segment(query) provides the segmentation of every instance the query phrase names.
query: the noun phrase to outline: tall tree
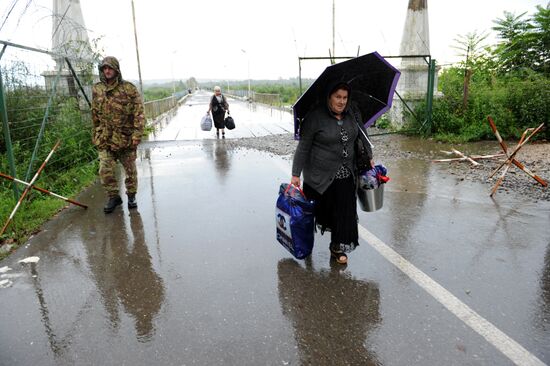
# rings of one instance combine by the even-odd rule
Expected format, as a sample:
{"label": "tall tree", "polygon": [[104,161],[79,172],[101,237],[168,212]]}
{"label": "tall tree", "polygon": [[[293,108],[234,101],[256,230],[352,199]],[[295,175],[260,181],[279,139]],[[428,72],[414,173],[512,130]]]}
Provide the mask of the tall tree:
{"label": "tall tree", "polygon": [[526,13],[518,15],[505,11],[504,18],[499,18],[494,21],[495,25],[492,29],[498,33],[498,37],[501,41],[497,45],[494,51],[499,60],[499,68],[501,73],[508,73],[523,68],[531,68],[533,61],[532,37],[530,33],[533,29],[533,25],[528,20],[524,18]]}
{"label": "tall tree", "polygon": [[532,42],[532,44],[536,51],[537,57],[535,68],[536,71],[542,72],[545,76],[550,76],[550,2],[545,8],[540,5],[536,7],[537,11],[532,18],[534,30],[533,31],[534,36]]}
{"label": "tall tree", "polygon": [[463,99],[463,109],[465,110],[468,104],[470,80],[475,70],[477,65],[482,64],[486,58],[486,52],[483,43],[489,35],[485,32],[480,34],[475,31],[473,33],[469,33],[465,35],[460,35],[455,39],[456,45],[452,46],[459,51],[459,56],[465,57],[465,61],[461,63],[464,67]]}

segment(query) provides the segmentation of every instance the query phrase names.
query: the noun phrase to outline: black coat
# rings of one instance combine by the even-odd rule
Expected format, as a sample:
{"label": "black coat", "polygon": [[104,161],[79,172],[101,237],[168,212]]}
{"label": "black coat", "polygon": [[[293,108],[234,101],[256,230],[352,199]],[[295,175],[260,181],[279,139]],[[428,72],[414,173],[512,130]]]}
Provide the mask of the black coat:
{"label": "black coat", "polygon": [[349,138],[348,147],[348,158],[343,158],[342,153],[343,149],[338,121],[330,112],[327,106],[320,106],[309,113],[303,121],[300,140],[293,158],[292,175],[299,176],[303,172],[304,182],[321,194],[330,186],[339,168],[343,164],[355,173],[354,160],[354,144],[359,132],[359,128],[352,113],[345,113],[342,126],[346,131]]}
{"label": "black coat", "polygon": [[212,96],[210,102],[210,109],[212,112],[213,119],[215,127],[218,129],[224,128],[224,123],[225,113],[229,106],[224,95],[222,93],[222,102],[219,102],[215,95]]}

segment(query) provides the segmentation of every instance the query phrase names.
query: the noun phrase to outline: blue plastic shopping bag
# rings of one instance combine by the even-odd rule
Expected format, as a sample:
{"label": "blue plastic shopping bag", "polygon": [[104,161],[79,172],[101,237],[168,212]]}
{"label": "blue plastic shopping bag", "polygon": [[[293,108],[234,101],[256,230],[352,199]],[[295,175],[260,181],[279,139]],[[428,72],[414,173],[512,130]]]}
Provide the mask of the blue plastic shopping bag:
{"label": "blue plastic shopping bag", "polygon": [[312,251],[314,242],[314,202],[306,199],[301,189],[286,183],[280,184],[279,195],[276,204],[276,236],[278,241],[297,259],[303,259],[310,255]]}

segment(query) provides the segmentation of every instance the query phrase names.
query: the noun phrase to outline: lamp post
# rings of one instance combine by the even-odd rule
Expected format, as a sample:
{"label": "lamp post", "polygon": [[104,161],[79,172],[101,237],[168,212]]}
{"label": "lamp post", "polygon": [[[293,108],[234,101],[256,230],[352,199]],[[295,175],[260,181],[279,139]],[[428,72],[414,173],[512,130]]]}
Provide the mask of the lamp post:
{"label": "lamp post", "polygon": [[136,50],[137,62],[139,79],[140,91],[142,98],[144,98],[143,91],[143,85],[141,73],[140,59],[139,55],[138,40],[136,23],[135,18],[135,11],[134,2],[135,1],[131,0],[132,14],[133,23],[134,29],[134,33]]}
{"label": "lamp post", "polygon": [[241,50],[242,52],[247,55],[247,63],[248,69],[247,67],[248,77],[248,100],[250,103],[251,99],[251,89],[250,70],[250,59],[249,55],[246,50],[242,49]]}
{"label": "lamp post", "polygon": [[171,60],[171,70],[173,95],[175,95],[176,91],[175,87],[175,83],[174,66],[174,62],[175,54],[179,51],[177,50],[173,50]]}
{"label": "lamp post", "polygon": [[[224,72],[227,77],[228,70],[227,65],[228,64],[224,64]],[[226,81],[227,88],[226,89],[226,93],[229,93],[229,81],[227,78]]]}

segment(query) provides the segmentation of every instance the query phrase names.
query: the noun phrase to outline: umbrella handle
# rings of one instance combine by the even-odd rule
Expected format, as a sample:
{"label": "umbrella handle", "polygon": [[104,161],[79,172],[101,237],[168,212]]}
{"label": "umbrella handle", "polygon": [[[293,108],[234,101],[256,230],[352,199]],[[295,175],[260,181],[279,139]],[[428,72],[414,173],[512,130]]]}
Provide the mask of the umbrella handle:
{"label": "umbrella handle", "polygon": [[374,146],[370,140],[367,135],[363,130],[357,121],[356,119],[356,123],[358,126],[359,130],[363,135],[369,144],[372,150],[374,147]]}
{"label": "umbrella handle", "polygon": [[359,130],[363,135],[369,144],[372,150],[374,147],[374,146],[363,129],[359,123],[357,119],[357,117],[353,110],[352,109],[352,114],[357,125],[359,129]]}

